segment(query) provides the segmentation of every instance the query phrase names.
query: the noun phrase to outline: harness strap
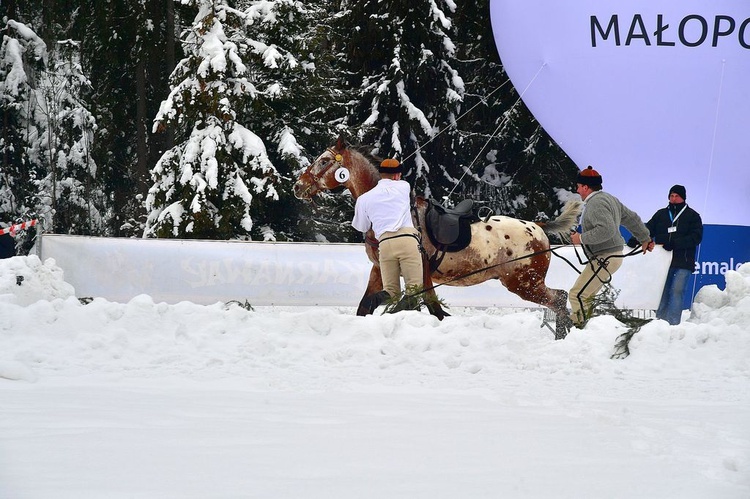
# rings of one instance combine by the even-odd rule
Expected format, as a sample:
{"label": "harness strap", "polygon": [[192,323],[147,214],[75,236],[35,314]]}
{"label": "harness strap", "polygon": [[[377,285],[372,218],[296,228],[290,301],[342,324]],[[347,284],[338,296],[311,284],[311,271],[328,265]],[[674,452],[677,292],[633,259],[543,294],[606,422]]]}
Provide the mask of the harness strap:
{"label": "harness strap", "polygon": [[397,238],[404,237],[414,237],[421,246],[421,241],[420,237],[416,234],[412,234],[410,233],[408,234],[400,234],[384,238],[379,241],[381,243],[385,241]]}
{"label": "harness strap", "polygon": [[431,269],[442,274],[438,269],[444,258],[447,252],[448,251],[442,250],[436,247],[435,253],[430,257],[428,261]]}

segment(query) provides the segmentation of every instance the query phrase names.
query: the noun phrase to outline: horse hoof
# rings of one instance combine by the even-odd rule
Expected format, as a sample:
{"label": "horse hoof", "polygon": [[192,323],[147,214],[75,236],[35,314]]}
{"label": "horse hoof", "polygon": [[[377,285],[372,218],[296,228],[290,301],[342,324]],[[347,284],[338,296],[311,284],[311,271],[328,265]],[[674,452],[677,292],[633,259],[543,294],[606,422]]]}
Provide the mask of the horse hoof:
{"label": "horse hoof", "polygon": [[358,316],[363,316],[372,314],[378,306],[379,306],[390,298],[390,295],[384,290],[373,294],[366,297],[362,299],[358,308],[357,313]]}
{"label": "horse hoof", "polygon": [[565,339],[567,335],[571,328],[574,324],[570,317],[566,314],[558,314],[556,321],[555,334],[555,340],[560,340]]}

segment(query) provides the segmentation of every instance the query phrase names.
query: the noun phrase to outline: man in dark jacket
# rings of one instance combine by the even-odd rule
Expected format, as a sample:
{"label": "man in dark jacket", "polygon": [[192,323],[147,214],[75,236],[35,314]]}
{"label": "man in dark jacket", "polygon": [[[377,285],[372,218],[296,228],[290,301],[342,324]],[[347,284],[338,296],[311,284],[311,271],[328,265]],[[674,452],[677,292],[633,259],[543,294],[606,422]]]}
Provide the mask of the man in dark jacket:
{"label": "man in dark jacket", "polygon": [[669,205],[657,211],[646,224],[653,239],[656,244],[661,244],[665,250],[672,251],[672,259],[659,306],[656,314],[656,318],[668,321],[672,325],[680,324],[688,279],[695,270],[695,259],[697,247],[702,242],[703,230],[702,219],[698,213],[686,204],[686,188],[681,185],[674,185],[669,192]]}
{"label": "man in dark jacket", "polygon": [[0,234],[0,259],[10,258],[16,255],[15,240],[11,235],[7,233]]}

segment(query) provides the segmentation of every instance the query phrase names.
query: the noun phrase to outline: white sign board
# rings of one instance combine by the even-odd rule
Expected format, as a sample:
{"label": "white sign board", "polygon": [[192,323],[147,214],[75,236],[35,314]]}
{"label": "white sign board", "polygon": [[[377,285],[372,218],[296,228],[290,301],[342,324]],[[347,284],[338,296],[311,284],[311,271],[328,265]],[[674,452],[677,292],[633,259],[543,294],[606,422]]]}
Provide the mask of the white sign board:
{"label": "white sign board", "polygon": [[[371,267],[362,244],[284,243],[111,238],[57,235],[42,235],[40,259],[52,258],[63,271],[65,280],[75,288],[77,297],[98,297],[117,302],[126,302],[141,294],[149,295],[157,302],[177,303],[184,300],[204,305],[235,300],[255,306],[357,306],[365,291]],[[671,256],[658,247],[653,253],[625,258],[622,268],[614,275],[613,284],[622,291],[616,304],[624,309],[656,309]],[[435,290],[448,306],[493,307],[537,307],[509,292],[496,280],[467,287],[440,286]],[[553,256],[546,282],[548,286],[568,290],[578,275],[563,259]],[[558,248],[557,253],[572,263],[578,263],[573,246]]]}

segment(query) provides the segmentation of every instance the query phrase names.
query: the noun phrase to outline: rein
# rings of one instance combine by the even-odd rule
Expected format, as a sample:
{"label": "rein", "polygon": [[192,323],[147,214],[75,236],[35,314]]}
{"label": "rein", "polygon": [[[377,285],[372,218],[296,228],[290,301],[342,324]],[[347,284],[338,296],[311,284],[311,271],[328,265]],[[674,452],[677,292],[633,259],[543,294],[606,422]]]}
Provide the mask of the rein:
{"label": "rein", "polygon": [[366,245],[370,246],[375,249],[379,249],[379,242],[375,237],[371,237],[367,235],[367,232],[364,237],[364,241]]}
{"label": "rein", "polygon": [[[594,257],[585,262],[583,262],[576,249],[576,256],[581,264],[591,265],[594,274],[588,279],[579,292],[576,297],[578,302],[585,319],[586,309],[582,297],[583,293],[590,284],[597,278],[604,285],[610,285],[612,278],[612,274],[607,270],[609,258],[623,258],[634,255],[641,249],[637,247],[625,254],[617,255],[611,255],[605,258],[601,259]],[[604,270],[609,275],[603,279],[599,277],[599,273]],[[596,260],[598,263],[598,268],[594,269],[592,262],[592,260]],[[584,256],[586,253],[586,247],[583,246]],[[580,274],[581,272],[576,269]]]}
{"label": "rein", "polygon": [[441,286],[449,284],[459,280],[494,268],[503,265],[524,259],[536,256],[549,252],[551,252],[565,261],[565,258],[554,253],[554,250],[564,246],[564,245],[553,247],[547,249],[524,255],[519,257],[482,268],[460,275],[449,280],[425,289],[410,295],[405,295],[408,297],[414,297],[429,291],[431,291]]}
{"label": "rein", "polygon": [[[449,280],[422,290],[418,292],[404,296],[409,297],[415,297],[444,285],[446,285],[465,278],[494,268],[503,265],[528,258],[531,258],[549,252],[569,264],[577,273],[582,273],[567,259],[554,251],[567,245],[560,245],[525,255],[476,270],[453,278]],[[605,259],[599,261],[600,265],[595,274],[595,278],[601,269],[606,267],[606,262],[611,258],[622,258],[634,255],[639,251],[639,248],[635,248],[628,253],[621,255],[611,255]],[[580,264],[589,264],[590,260],[584,263],[576,251]],[[611,273],[608,281],[603,281],[605,284],[611,280]],[[591,282],[590,280],[587,285]]]}
{"label": "rein", "polygon": [[[531,253],[473,271],[453,278],[449,280],[418,292],[407,296],[414,297],[437,288],[479,273],[510,263],[544,254],[549,252],[566,262],[572,268],[580,274],[581,272],[566,258],[556,253],[556,250],[567,245],[552,246],[547,249]],[[622,258],[636,254],[640,248],[634,248],[628,253],[621,255],[611,255],[604,259],[596,259],[599,264],[599,268],[595,273],[595,278],[602,268],[606,268],[607,262],[610,258]],[[415,205],[412,205],[412,212],[418,227],[421,226],[419,215],[419,211]],[[576,249],[576,255],[578,260],[581,265],[585,265],[591,263],[591,259],[585,262],[581,258]],[[611,273],[609,279],[601,282],[607,283],[611,281]],[[422,251],[426,254],[426,250],[422,247]],[[584,254],[586,253],[584,247]]]}

